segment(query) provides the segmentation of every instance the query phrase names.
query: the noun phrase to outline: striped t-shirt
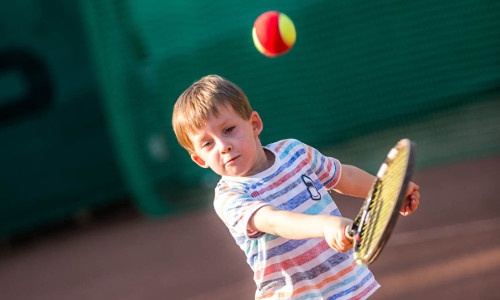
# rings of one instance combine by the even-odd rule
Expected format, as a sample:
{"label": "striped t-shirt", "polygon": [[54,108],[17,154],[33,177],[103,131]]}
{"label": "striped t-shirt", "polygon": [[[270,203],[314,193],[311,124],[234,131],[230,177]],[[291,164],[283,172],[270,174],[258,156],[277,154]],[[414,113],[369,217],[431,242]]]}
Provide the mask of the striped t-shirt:
{"label": "striped t-shirt", "polygon": [[341,165],[338,160],[323,155],[315,149],[296,140],[288,139],[271,144],[264,147],[275,155],[274,165],[262,172],[245,178],[223,176],[217,186],[215,193],[214,206],[218,215],[229,229],[236,242],[246,255],[247,261],[254,273],[254,280],[257,286],[256,299],[365,299],[380,287],[367,267],[357,265],[352,258],[352,250],[344,253],[338,252],[328,246],[324,239],[291,240],[262,232],[248,232],[247,227],[250,218],[258,209],[266,205],[270,205],[279,209],[314,215],[325,214],[340,216],[340,212],[327,191],[335,186],[341,175]]}

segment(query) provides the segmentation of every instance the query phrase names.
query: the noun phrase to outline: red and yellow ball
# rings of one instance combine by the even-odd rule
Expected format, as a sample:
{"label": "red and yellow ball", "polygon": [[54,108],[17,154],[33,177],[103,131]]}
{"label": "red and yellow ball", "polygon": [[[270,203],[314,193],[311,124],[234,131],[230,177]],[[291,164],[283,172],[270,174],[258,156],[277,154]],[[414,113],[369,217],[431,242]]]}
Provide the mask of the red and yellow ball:
{"label": "red and yellow ball", "polygon": [[296,39],[296,34],[295,27],[291,19],[286,15],[277,11],[267,11],[259,16],[255,21],[252,32],[253,41],[257,49],[263,54],[269,57],[274,57],[285,54],[287,52],[293,47]]}

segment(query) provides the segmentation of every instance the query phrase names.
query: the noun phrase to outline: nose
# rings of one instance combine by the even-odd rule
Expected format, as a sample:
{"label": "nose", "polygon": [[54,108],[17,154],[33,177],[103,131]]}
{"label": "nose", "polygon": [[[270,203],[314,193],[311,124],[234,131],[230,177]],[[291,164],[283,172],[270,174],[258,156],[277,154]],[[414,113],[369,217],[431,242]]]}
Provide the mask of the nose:
{"label": "nose", "polygon": [[220,146],[220,152],[223,153],[227,153],[231,151],[232,151],[233,147],[231,143],[229,141],[222,139],[221,138],[219,148]]}

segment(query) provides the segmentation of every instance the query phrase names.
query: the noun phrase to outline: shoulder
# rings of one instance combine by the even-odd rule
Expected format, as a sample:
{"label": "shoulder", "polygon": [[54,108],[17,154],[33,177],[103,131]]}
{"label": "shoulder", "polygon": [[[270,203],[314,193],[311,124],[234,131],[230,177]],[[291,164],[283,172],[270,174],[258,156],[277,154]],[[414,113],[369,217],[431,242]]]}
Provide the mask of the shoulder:
{"label": "shoulder", "polygon": [[248,190],[248,185],[245,181],[231,180],[230,180],[226,178],[221,178],[223,179],[220,179],[215,189],[215,193],[216,195],[226,193],[241,194],[245,194]]}
{"label": "shoulder", "polygon": [[247,225],[248,221],[255,211],[256,211],[261,207],[269,204],[256,198],[257,196],[253,190],[251,183],[228,179],[221,179],[218,184],[215,190],[215,195],[213,205],[216,213],[228,228],[232,228],[242,236],[246,235]]}
{"label": "shoulder", "polygon": [[279,152],[288,151],[291,149],[296,148],[303,148],[307,146],[307,145],[296,139],[285,139],[266,145],[267,146],[265,147],[275,152]]}
{"label": "shoulder", "polygon": [[245,202],[249,201],[250,196],[248,192],[248,189],[245,184],[237,181],[227,180],[221,179],[218,183],[215,189],[214,199],[213,204],[216,211],[221,217],[225,214],[223,212],[235,207],[240,207]]}

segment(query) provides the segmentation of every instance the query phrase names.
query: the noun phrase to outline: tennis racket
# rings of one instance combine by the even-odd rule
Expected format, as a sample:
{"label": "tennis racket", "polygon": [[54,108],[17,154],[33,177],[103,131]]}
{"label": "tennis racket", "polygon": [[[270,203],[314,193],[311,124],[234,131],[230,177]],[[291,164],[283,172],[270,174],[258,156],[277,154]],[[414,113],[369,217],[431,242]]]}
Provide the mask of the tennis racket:
{"label": "tennis racket", "polygon": [[399,211],[403,203],[413,169],[414,161],[414,144],[408,139],[402,139],[390,150],[384,162],[381,166],[368,196],[351,226],[347,226],[345,231],[346,237],[354,241],[354,258],[357,263],[363,265],[367,265],[373,262],[377,258],[390,237],[390,236],[398,218]]}

